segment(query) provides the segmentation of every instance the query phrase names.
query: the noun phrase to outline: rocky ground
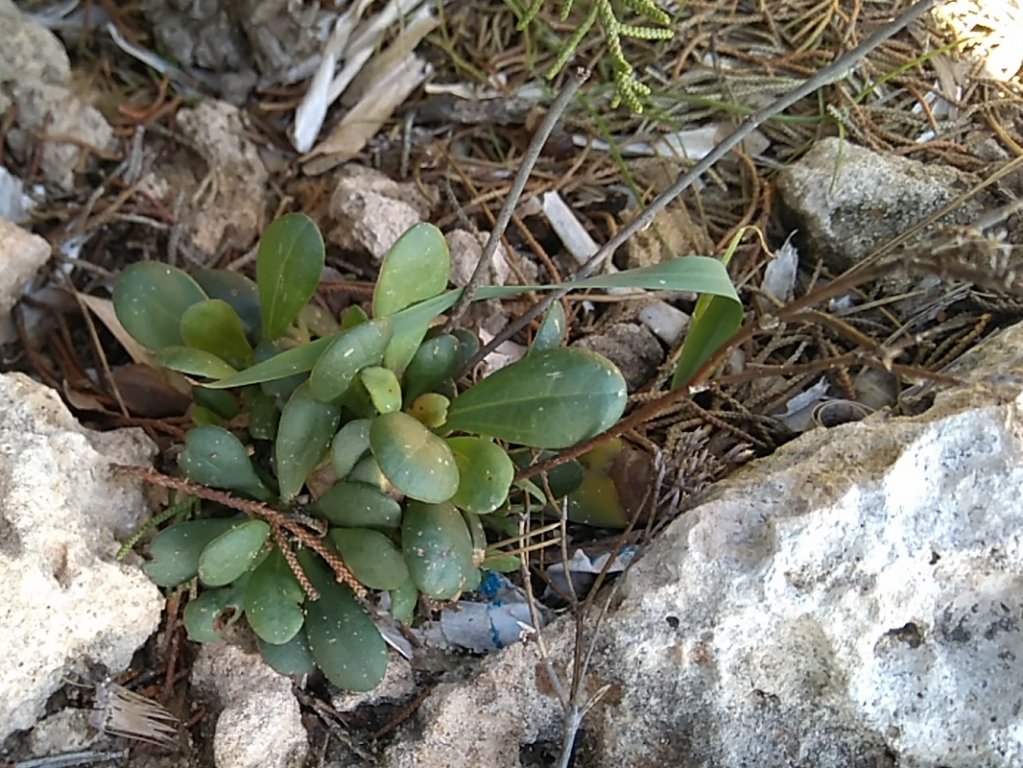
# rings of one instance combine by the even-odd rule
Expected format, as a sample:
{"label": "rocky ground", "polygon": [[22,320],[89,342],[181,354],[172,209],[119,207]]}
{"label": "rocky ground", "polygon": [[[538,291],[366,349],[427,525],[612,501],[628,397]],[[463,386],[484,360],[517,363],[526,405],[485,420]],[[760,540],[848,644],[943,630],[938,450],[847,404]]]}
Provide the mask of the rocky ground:
{"label": "rocky ground", "polygon": [[[541,76],[566,28],[552,9],[531,37],[519,35],[505,6],[246,2],[197,4],[146,0],[140,6],[0,2],[0,580],[7,588],[0,606],[0,760],[20,766],[115,764],[135,766],[553,766],[572,736],[571,766],[1014,766],[1023,763],[1019,691],[1023,689],[1023,509],[1017,499],[1023,476],[1023,293],[1018,275],[1023,167],[1022,14],[1014,2],[947,1],[841,79],[762,127],[615,255],[620,269],[690,253],[719,256],[746,225],[729,268],[752,320],[773,311],[784,322],[755,325],[705,391],[629,435],[643,468],[659,453],[665,486],[632,566],[583,609],[563,612],[537,637],[490,655],[434,653],[395,662],[381,690],[360,697],[272,673],[244,633],[201,649],[186,640],[179,618],[187,593],[166,596],[139,571],[139,555],[114,556],[162,499],[110,465],[161,463],[188,427],[187,404],[124,345],[107,301],[116,271],[141,258],[249,270],[259,232],[278,212],[305,210],[325,232],[334,304],[362,302],[383,254],[410,224],[432,220],[446,232],[460,284],[471,271],[523,150],[553,94]],[[610,109],[599,40],[579,49],[598,71],[542,155],[491,276],[509,284],[559,279],[612,235],[739,119],[799,82],[890,17],[856,3],[769,11],[704,1],[680,9],[677,41],[631,44],[637,69],[657,86],[643,118]],[[572,303],[570,339],[616,360],[638,402],[664,386],[664,367],[689,323],[694,296],[651,294]],[[167,708],[178,720],[172,745],[119,738],[96,686],[109,676]],[[468,322],[494,335],[526,302],[488,302]],[[573,529],[573,546],[617,549],[616,533]],[[811,302],[805,298],[871,263],[874,276]],[[315,73],[325,59],[337,65],[336,100]],[[647,476],[634,468],[616,478],[623,493]]]}

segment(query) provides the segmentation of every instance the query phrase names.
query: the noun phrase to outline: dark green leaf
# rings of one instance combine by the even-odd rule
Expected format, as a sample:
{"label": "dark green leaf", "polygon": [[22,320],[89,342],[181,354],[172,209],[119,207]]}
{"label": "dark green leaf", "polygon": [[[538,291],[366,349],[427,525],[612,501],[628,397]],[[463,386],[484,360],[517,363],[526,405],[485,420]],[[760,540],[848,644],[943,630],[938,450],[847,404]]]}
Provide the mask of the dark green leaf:
{"label": "dark green leaf", "polygon": [[275,444],[276,469],[279,483],[279,492],[282,499],[289,500],[300,492],[308,475],[321,461],[328,449],[340,423],[340,407],[334,404],[321,402],[310,395],[307,382],[295,390],[282,412]]}
{"label": "dark green leaf", "polygon": [[383,473],[396,488],[411,498],[436,503],[450,499],[457,490],[459,478],[457,465],[447,444],[410,415],[400,412],[378,416],[370,426],[370,444],[373,454]]}
{"label": "dark green leaf", "polygon": [[332,463],[337,477],[343,479],[349,474],[358,462],[369,450],[369,431],[372,420],[366,419],[355,419],[344,424],[334,437],[332,444]]}
{"label": "dark green leaf", "polygon": [[300,564],[321,596],[319,600],[307,602],[305,608],[305,629],[313,657],[330,682],[346,690],[357,691],[373,690],[382,680],[387,668],[387,647],[377,628],[358,604],[349,588],[337,582],[322,562],[308,550],[298,552]]}
{"label": "dark green leaf", "polygon": [[360,371],[358,375],[363,385],[366,389],[377,411],[382,414],[401,410],[402,404],[402,396],[400,384],[396,376],[390,369],[379,366],[368,366]]}
{"label": "dark green leaf", "polygon": [[720,296],[705,294],[699,299],[681,349],[672,381],[672,390],[685,385],[706,361],[726,342],[737,332],[741,325],[744,313],[742,305]]}
{"label": "dark green leaf", "polygon": [[260,651],[269,666],[280,674],[288,676],[305,676],[311,674],[315,669],[315,664],[305,632],[300,631],[289,642],[279,645],[270,644],[256,637]]}
{"label": "dark green leaf", "polygon": [[459,508],[477,514],[487,514],[499,508],[506,501],[515,472],[514,466],[504,449],[487,439],[475,437],[455,437],[447,440],[457,463],[460,477],[457,491],[450,501]]}
{"label": "dark green leaf", "polygon": [[565,335],[567,327],[567,321],[563,305],[560,301],[555,301],[548,310],[530,348],[530,352],[537,352],[555,348],[560,346]]}
{"label": "dark green leaf", "polygon": [[434,599],[445,600],[453,598],[462,591],[474,571],[472,545],[470,533],[459,511],[451,503],[433,504],[411,502],[406,510],[402,524],[402,541],[404,557],[414,582],[421,592]]}
{"label": "dark green leaf", "polygon": [[392,247],[381,266],[373,297],[373,314],[376,318],[392,315],[414,304],[441,294],[447,286],[450,273],[450,254],[445,240],[439,229],[432,225],[423,223],[415,225],[405,232]]}
{"label": "dark green leaf", "polygon": [[409,580],[409,573],[401,553],[395,544],[385,535],[377,531],[364,528],[333,528],[327,536],[357,580],[368,588],[386,590],[398,588]]}
{"label": "dark green leaf", "polygon": [[240,412],[240,408],[237,398],[231,393],[220,390],[211,390],[201,386],[192,386],[192,395],[194,402],[214,412],[221,418],[227,420],[235,418]]}
{"label": "dark green leaf", "polygon": [[374,456],[367,456],[360,460],[348,475],[347,480],[353,483],[361,483],[377,489],[386,494],[390,491],[391,485],[381,470]]}
{"label": "dark green leaf", "polygon": [[379,364],[382,360],[393,330],[391,321],[385,318],[363,323],[341,333],[320,357],[312,371],[310,378],[311,393],[318,399],[325,401],[335,400],[345,393],[359,371],[365,367]]}
{"label": "dark green leaf", "polygon": [[269,525],[261,520],[249,520],[220,535],[208,544],[200,555],[198,572],[200,580],[208,586],[223,586],[232,582],[251,569],[256,563],[270,534]]}
{"label": "dark green leaf", "polygon": [[221,389],[237,387],[283,379],[310,371],[328,346],[334,341],[334,337],[325,337],[279,353],[240,372],[216,382],[210,382],[203,385],[210,388]]}
{"label": "dark green leaf", "polygon": [[[237,374],[236,369],[212,353],[191,347],[181,346],[167,346],[156,353],[156,360],[165,368],[192,376],[215,379],[220,379]],[[215,382],[209,382],[212,386]]]}
{"label": "dark green leaf", "polygon": [[409,625],[414,619],[419,593],[417,588],[411,578],[396,589],[390,591],[391,605],[391,614],[394,619],[402,624]]}
{"label": "dark green leaf", "polygon": [[208,352],[220,358],[236,369],[247,367],[251,361],[252,349],[245,335],[241,320],[230,304],[218,299],[209,299],[194,304],[187,308],[181,317],[181,335],[188,346]]}
{"label": "dark green leaf", "polygon": [[242,390],[242,397],[249,415],[248,432],[254,440],[275,440],[280,413],[275,404],[274,398],[266,393],[258,386],[252,385]]}
{"label": "dark green leaf", "polygon": [[239,620],[243,613],[243,607],[248,578],[247,573],[230,587],[204,590],[198,597],[187,604],[183,614],[183,622],[190,639],[196,642],[209,643],[222,639],[222,631]]}
{"label": "dark green leaf", "polygon": [[333,524],[346,527],[371,528],[387,530],[398,528],[401,520],[401,508],[397,501],[371,485],[359,482],[337,482],[315,502],[312,508]]}
{"label": "dark green leaf", "polygon": [[261,332],[261,314],[257,286],[252,280],[235,271],[223,269],[204,269],[197,270],[194,274],[194,278],[210,298],[223,300],[233,307],[240,319],[246,336],[251,341],[257,341]]}
{"label": "dark green leaf", "polygon": [[157,533],[149,547],[152,559],[143,565],[143,570],[154,583],[162,587],[174,587],[195,577],[198,572],[200,554],[211,541],[246,520],[242,517],[227,519],[213,519],[195,520],[178,523]]}
{"label": "dark green leaf", "polygon": [[441,335],[424,341],[415,353],[405,370],[404,377],[406,399],[411,402],[424,393],[432,392],[443,383],[454,376],[458,364],[460,343],[453,335]]}
{"label": "dark green leaf", "polygon": [[263,501],[269,500],[272,495],[256,474],[244,445],[231,433],[220,426],[200,426],[186,433],[185,449],[178,455],[178,464],[187,477],[195,482],[211,487],[240,492]]}
{"label": "dark green leaf", "polygon": [[257,256],[257,284],[262,312],[263,338],[275,339],[284,333],[316,291],[324,265],[324,244],[319,231],[310,218],[300,213],[289,213],[268,225],[261,238]]}
{"label": "dark green leaf", "polygon": [[449,410],[447,429],[486,435],[510,442],[540,448],[564,448],[595,435],[616,423],[622,414],[627,402],[626,384],[621,374],[610,361],[588,350],[577,348],[559,348],[532,354],[481,381],[454,400]]}
{"label": "dark green leaf", "polygon": [[249,624],[260,639],[275,645],[287,643],[299,633],[305,619],[300,606],[306,596],[279,549],[275,549],[252,573],[249,580],[245,603],[245,612]]}
{"label": "dark green leaf", "polygon": [[193,304],[208,298],[202,289],[191,277],[181,270],[165,264],[145,261],[127,266],[116,281],[113,294],[114,309],[120,323],[130,335],[147,348],[157,351],[172,346],[182,346],[184,341],[180,331],[180,321],[185,310]]}

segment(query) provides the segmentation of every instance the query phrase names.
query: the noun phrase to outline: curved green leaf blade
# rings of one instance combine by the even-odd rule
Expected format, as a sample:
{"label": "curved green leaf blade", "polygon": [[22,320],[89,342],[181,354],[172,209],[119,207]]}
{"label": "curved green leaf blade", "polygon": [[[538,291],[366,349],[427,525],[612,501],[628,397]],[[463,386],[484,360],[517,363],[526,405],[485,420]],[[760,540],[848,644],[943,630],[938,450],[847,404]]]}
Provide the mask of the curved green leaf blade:
{"label": "curved green leaf blade", "polygon": [[400,412],[395,412],[376,417],[370,428],[370,444],[373,455],[383,473],[394,487],[411,498],[426,502],[437,503],[450,499],[457,490],[459,481],[458,468],[451,451],[447,444],[410,415]]}
{"label": "curved green leaf blade", "polygon": [[196,642],[208,643],[220,640],[222,631],[240,619],[243,613],[243,605],[248,579],[247,573],[230,587],[204,590],[196,599],[189,601],[183,613],[183,622],[190,639]]}
{"label": "curved green leaf blade", "polygon": [[562,302],[556,300],[549,308],[534,338],[530,349],[531,353],[552,349],[560,346],[565,335],[567,324],[567,320]]}
{"label": "curved green leaf blade", "polygon": [[230,432],[220,426],[210,425],[193,428],[186,435],[185,447],[178,457],[178,465],[189,479],[206,486],[240,492],[262,501],[270,500],[272,494],[256,474],[244,445]]}
{"label": "curved green leaf blade", "polygon": [[165,368],[192,376],[206,378],[219,379],[236,374],[237,370],[220,358],[209,352],[191,347],[181,346],[168,346],[157,352],[155,357],[158,363]]}
{"label": "curved green leaf blade", "polygon": [[371,423],[371,419],[355,419],[344,424],[334,437],[331,450],[333,468],[338,478],[343,479],[348,475],[359,461],[369,450],[369,431]]}
{"label": "curved green leaf blade", "polygon": [[251,362],[252,348],[246,338],[240,317],[228,303],[218,299],[209,299],[191,305],[183,314],[181,320],[181,335],[188,346],[208,352],[220,358],[236,369],[245,367]]}
{"label": "curved green leaf blade", "polygon": [[221,586],[231,583],[253,567],[261,553],[270,533],[269,525],[261,520],[250,520],[235,527],[219,536],[209,543],[200,555],[198,573],[200,580],[208,586]]}
{"label": "curved green leaf blade", "polygon": [[245,613],[250,626],[261,640],[274,645],[286,644],[299,633],[305,620],[300,606],[306,596],[279,549],[275,549],[253,571],[249,579],[245,600]]}
{"label": "curved green leaf blade", "polygon": [[309,382],[311,394],[319,400],[328,401],[336,400],[343,395],[362,368],[377,365],[384,359],[384,354],[393,332],[393,327],[390,319],[382,318],[361,324],[339,334],[318,360],[312,370]]}
{"label": "curved green leaf blade", "polygon": [[368,691],[376,687],[383,679],[387,665],[387,647],[376,626],[358,604],[349,588],[337,582],[321,561],[308,550],[298,552],[299,563],[321,596],[319,600],[307,602],[305,608],[305,629],[313,657],[317,665],[331,682],[340,687],[352,691]]}
{"label": "curved green leaf blade", "polygon": [[386,530],[396,529],[400,524],[402,511],[398,502],[372,485],[359,482],[337,482],[316,501],[312,508],[328,521],[339,526],[357,528],[370,528]]}
{"label": "curved green leaf blade", "polygon": [[281,352],[266,360],[218,381],[203,383],[207,388],[224,389],[280,380],[298,374],[309,372],[328,346],[334,341],[336,337],[325,337],[300,346]]}
{"label": "curved green leaf blade", "polygon": [[487,439],[475,437],[454,437],[447,440],[458,466],[460,478],[458,489],[450,501],[461,509],[477,514],[487,514],[499,508],[506,501],[515,473],[514,464],[502,447]]}
{"label": "curved green leaf blade", "polygon": [[451,503],[427,504],[412,501],[408,506],[402,522],[402,542],[404,557],[413,581],[422,593],[437,600],[447,600],[453,598],[463,590],[473,573],[472,543],[469,531],[461,514]]}
{"label": "curved green leaf blade", "polygon": [[386,590],[397,589],[409,579],[408,569],[401,553],[391,539],[378,531],[362,528],[333,528],[327,536],[357,580],[368,588]]}
{"label": "curved green leaf blade", "polygon": [[142,566],[144,573],[156,584],[161,587],[174,587],[195,577],[198,572],[200,554],[210,542],[227,531],[245,521],[244,517],[228,519],[213,519],[195,520],[178,523],[157,533],[150,544],[149,548],[151,559]]}
{"label": "curved green leaf blade", "polygon": [[257,285],[262,313],[262,329],[264,339],[274,339],[282,335],[317,290],[324,264],[324,244],[319,230],[309,217],[300,213],[291,213],[278,218],[267,227],[261,238],[257,255]]}
{"label": "curved green leaf blade", "polygon": [[208,298],[200,286],[187,274],[181,270],[165,264],[147,261],[133,264],[126,267],[116,281],[113,293],[113,301],[116,316],[127,332],[141,344],[151,350],[158,351],[170,346],[182,346],[184,341],[180,331],[181,317],[189,306]]}
{"label": "curved green leaf blade", "polygon": [[458,339],[451,335],[444,334],[424,341],[417,350],[414,356],[405,369],[404,376],[406,401],[412,402],[421,395],[432,391],[454,376],[458,365],[460,344]]}
{"label": "curved green leaf blade", "polygon": [[282,411],[275,442],[276,469],[279,483],[279,493],[282,499],[289,500],[300,492],[308,475],[320,462],[329,448],[340,421],[340,405],[321,402],[310,395],[308,382],[295,390]]}
{"label": "curved green leaf blade", "polygon": [[377,411],[382,414],[389,413],[401,410],[402,404],[402,396],[400,383],[395,375],[390,369],[379,366],[368,366],[360,371],[358,375]]}
{"label": "curved green leaf blade", "polygon": [[383,260],[374,292],[372,305],[374,318],[392,315],[416,303],[439,295],[446,289],[450,274],[451,259],[446,241],[439,229],[431,224],[422,223],[413,226],[400,237]]}
{"label": "curved green leaf blade", "polygon": [[304,676],[312,673],[315,669],[315,663],[311,652],[306,634],[300,631],[291,640],[286,643],[278,645],[268,643],[257,637],[258,646],[264,659],[270,667],[280,674],[288,676]]}
{"label": "curved green leaf blade", "polygon": [[577,348],[559,348],[532,354],[488,377],[457,397],[449,408],[447,429],[480,434],[535,448],[565,448],[597,434],[615,424],[624,411],[627,401],[626,384],[620,372],[609,360],[588,350]]}
{"label": "curved green leaf blade", "polygon": [[258,291],[256,284],[246,276],[232,270],[203,268],[196,271],[193,276],[209,297],[224,301],[232,307],[240,318],[246,337],[250,340],[258,340],[261,332],[261,315]]}

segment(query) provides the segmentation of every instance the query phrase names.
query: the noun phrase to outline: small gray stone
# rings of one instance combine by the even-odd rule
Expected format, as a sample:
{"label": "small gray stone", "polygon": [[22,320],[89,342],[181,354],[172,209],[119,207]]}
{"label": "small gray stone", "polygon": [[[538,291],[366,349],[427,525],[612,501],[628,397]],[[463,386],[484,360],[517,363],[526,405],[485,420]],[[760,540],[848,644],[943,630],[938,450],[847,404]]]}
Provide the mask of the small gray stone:
{"label": "small gray stone", "polygon": [[28,232],[0,217],[0,342],[6,343],[15,339],[14,328],[8,314],[22,295],[26,286],[39,269],[46,263],[50,254],[50,245],[42,238]]}

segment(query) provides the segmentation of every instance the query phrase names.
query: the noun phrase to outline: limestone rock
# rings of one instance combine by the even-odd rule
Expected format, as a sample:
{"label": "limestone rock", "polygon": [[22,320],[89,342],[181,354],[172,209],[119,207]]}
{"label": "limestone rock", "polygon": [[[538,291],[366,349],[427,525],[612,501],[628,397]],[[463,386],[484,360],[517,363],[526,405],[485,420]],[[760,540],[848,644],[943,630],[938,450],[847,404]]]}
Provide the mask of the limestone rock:
{"label": "limestone rock", "polygon": [[0,375],[0,582],[5,588],[0,607],[0,632],[4,648],[0,674],[0,739],[15,730],[29,728],[42,712],[47,698],[62,685],[71,666],[90,660],[117,672],[127,667],[134,652],[158,626],[164,602],[158,590],[136,566],[114,562],[119,545],[149,513],[138,482],[111,472],[109,463],[148,464],[156,450],[140,430],[97,433],[80,427],[53,391],[20,374]]}
{"label": "limestone rock", "polygon": [[304,763],[308,750],[307,736],[302,723],[298,702],[292,693],[290,680],[272,670],[257,652],[249,653],[235,646],[220,643],[202,646],[192,672],[192,683],[200,693],[211,695],[223,706],[216,720],[213,746],[216,768],[297,768]]}
{"label": "limestone rock", "polygon": [[[473,233],[466,230],[457,229],[445,234],[451,256],[451,281],[453,285],[463,287],[467,285],[478,264],[488,237],[486,233]],[[488,285],[504,285],[511,273],[503,243],[499,244],[484,283]]]}
{"label": "limestone rock", "polygon": [[335,225],[326,234],[327,240],[344,249],[367,252],[376,260],[381,260],[401,235],[412,226],[429,218],[434,204],[414,184],[396,182],[376,170],[351,164],[338,173],[335,189],[332,195],[329,214]]}
{"label": "limestone rock", "polygon": [[[969,188],[973,183],[969,176],[949,166],[924,163],[892,155],[883,155],[837,138],[828,138],[819,142],[798,162],[783,169],[778,178],[778,189],[784,214],[791,228],[797,230],[801,256],[815,262],[819,258],[836,273],[853,266],[879,246],[898,236]],[[983,194],[972,198],[940,221],[938,225],[972,223],[980,214],[988,198]]]}
{"label": "limestone rock", "polygon": [[23,293],[27,284],[48,259],[50,254],[50,246],[44,239],[28,232],[0,217],[0,342],[12,341],[15,337],[13,325],[9,318],[9,313]]}
{"label": "limestone rock", "polygon": [[92,147],[102,152],[111,152],[117,146],[113,130],[99,111],[79,98],[71,89],[70,63],[62,44],[52,32],[26,18],[10,0],[0,0],[0,26],[4,31],[0,38],[0,114],[6,113],[10,107],[16,106],[14,123],[6,136],[11,151],[23,161],[35,148],[37,134],[68,137],[74,141],[47,139],[42,145],[40,169],[46,179],[66,191],[72,189],[75,168],[86,147]]}
{"label": "limestone rock", "polygon": [[[587,689],[609,688],[583,722],[585,734],[577,766],[814,766],[818,768],[882,766],[1007,768],[1023,763],[1023,741],[1018,703],[1023,685],[1023,510],[1018,499],[1023,477],[1023,387],[1023,325],[1010,328],[967,357],[963,374],[976,383],[937,394],[933,408],[914,418],[895,418],[882,414],[827,430],[813,430],[713,487],[706,501],[671,523],[626,576],[611,613],[599,627]],[[497,768],[520,767],[520,746],[559,740],[561,714],[545,680],[535,644],[510,648],[432,692],[408,732],[386,750],[384,766],[439,766],[469,760]],[[555,669],[570,669],[573,625],[564,619],[544,633]]]}

